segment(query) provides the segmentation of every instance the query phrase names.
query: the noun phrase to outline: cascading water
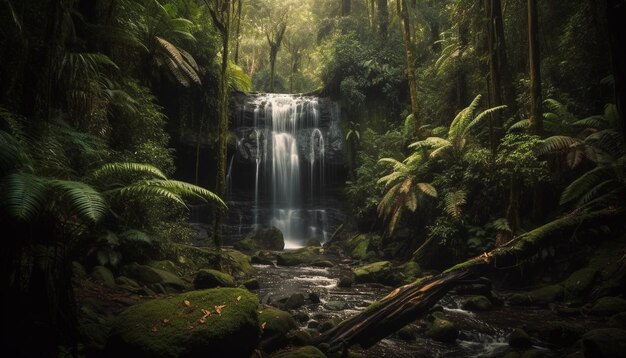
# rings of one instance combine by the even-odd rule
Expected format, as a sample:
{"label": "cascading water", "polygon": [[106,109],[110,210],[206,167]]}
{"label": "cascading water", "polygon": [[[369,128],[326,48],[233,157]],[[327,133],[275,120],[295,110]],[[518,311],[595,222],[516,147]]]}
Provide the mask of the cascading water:
{"label": "cascading water", "polygon": [[[241,162],[254,163],[254,201],[250,226],[254,228],[271,225],[280,229],[284,235],[287,248],[301,246],[312,240],[324,242],[328,239],[330,231],[335,228],[342,214],[335,208],[323,207],[326,196],[327,153],[331,153],[335,167],[342,165],[341,152],[342,141],[338,121],[336,103],[314,97],[282,94],[259,94],[246,97],[238,117],[236,130],[238,157]],[[328,210],[333,211],[329,220]]]}

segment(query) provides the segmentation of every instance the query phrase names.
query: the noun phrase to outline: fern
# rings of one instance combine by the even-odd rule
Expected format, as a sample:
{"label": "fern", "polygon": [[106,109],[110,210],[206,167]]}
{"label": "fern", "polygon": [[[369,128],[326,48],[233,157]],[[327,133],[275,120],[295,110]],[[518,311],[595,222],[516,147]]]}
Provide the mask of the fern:
{"label": "fern", "polygon": [[531,124],[529,119],[524,119],[515,123],[509,127],[508,131],[525,130],[526,130],[531,127],[530,126]]}
{"label": "fern", "polygon": [[436,188],[430,184],[422,182],[416,184],[419,189],[425,194],[434,198],[436,198],[438,195]]}
{"label": "fern", "polygon": [[563,192],[560,199],[560,205],[565,205],[581,197],[590,191],[591,191],[598,185],[605,181],[606,176],[611,174],[612,170],[611,166],[599,166],[585,173],[568,185]]}
{"label": "fern", "polygon": [[166,188],[172,192],[182,196],[196,197],[205,200],[209,200],[218,204],[227,209],[227,206],[223,200],[219,196],[208,190],[203,188],[186,182],[174,180],[164,180],[154,179],[143,182],[147,185],[153,185],[162,187]]}
{"label": "fern", "polygon": [[446,212],[454,218],[458,219],[462,213],[462,208],[466,203],[467,192],[464,190],[458,190],[456,191],[447,193],[444,199]]}
{"label": "fern", "polygon": [[191,55],[187,54],[184,50],[180,49],[171,43],[164,39],[156,36],[155,41],[159,50],[156,54],[158,59],[167,66],[169,70],[168,72],[177,82],[185,87],[189,87],[193,83],[197,85],[202,84],[197,70],[197,64],[188,60]]}
{"label": "fern", "polygon": [[540,155],[558,152],[564,152],[570,150],[574,145],[580,144],[580,140],[568,136],[559,135],[555,136],[552,136],[545,139],[540,147],[537,151],[537,154]]}
{"label": "fern", "polygon": [[125,242],[135,242],[152,243],[154,240],[149,235],[142,231],[134,229],[130,229],[130,230],[125,231],[119,235],[120,241]]}
{"label": "fern", "polygon": [[18,219],[27,221],[32,219],[42,212],[45,206],[46,200],[46,185],[45,180],[37,176],[23,173],[13,173],[3,177],[0,181],[0,186],[1,190],[0,199],[1,206],[6,209],[8,214]]}
{"label": "fern", "polygon": [[237,65],[233,62],[229,60],[228,62],[227,75],[230,88],[237,91],[246,92],[250,91],[252,87],[252,81],[250,77],[244,72],[242,68]]}
{"label": "fern", "polygon": [[91,174],[96,179],[104,177],[121,176],[127,176],[131,174],[142,174],[163,179],[167,179],[165,175],[157,168],[151,165],[142,163],[118,162],[114,163],[109,163],[102,166]]}
{"label": "fern", "polygon": [[107,204],[101,194],[90,186],[84,183],[75,181],[55,180],[50,180],[50,186],[60,191],[62,201],[64,198],[69,205],[70,203],[70,211],[91,222],[98,222],[105,214],[107,210]]}

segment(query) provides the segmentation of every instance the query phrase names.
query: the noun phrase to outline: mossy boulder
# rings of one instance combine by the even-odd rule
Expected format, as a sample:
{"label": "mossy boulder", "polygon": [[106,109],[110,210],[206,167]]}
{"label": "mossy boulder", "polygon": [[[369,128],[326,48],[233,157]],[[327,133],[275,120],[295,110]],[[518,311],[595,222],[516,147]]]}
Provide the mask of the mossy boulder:
{"label": "mossy boulder", "polygon": [[113,274],[107,267],[103,266],[95,266],[92,271],[91,276],[96,280],[109,287],[113,287],[116,285],[114,276]]}
{"label": "mossy boulder", "polygon": [[579,298],[587,297],[586,296],[590,291],[595,282],[598,277],[598,271],[592,268],[584,268],[573,273],[565,280],[561,283],[564,288],[565,297],[568,299]]}
{"label": "mossy boulder", "polygon": [[583,335],[582,341],[585,357],[626,357],[626,330],[614,328],[604,328],[592,330]]}
{"label": "mossy boulder", "polygon": [[556,321],[549,321],[546,325],[539,330],[539,334],[542,339],[552,344],[565,347],[570,346],[577,342],[585,330],[583,326],[578,324],[574,324],[570,322]]}
{"label": "mossy boulder", "polygon": [[296,266],[302,264],[310,265],[310,264],[321,259],[321,248],[314,246],[311,246],[282,253],[277,255],[277,264],[283,266]]}
{"label": "mossy boulder", "polygon": [[195,289],[204,289],[220,287],[234,287],[235,283],[233,277],[226,273],[211,269],[202,269],[197,272],[194,278],[193,283]]}
{"label": "mossy boulder", "polygon": [[352,276],[344,275],[345,276],[341,276],[339,280],[338,279],[337,287],[343,288],[347,288],[351,287],[354,283],[354,279]]}
{"label": "mossy boulder", "polygon": [[626,312],[621,312],[610,317],[607,322],[607,326],[614,328],[617,328],[626,329]]}
{"label": "mossy boulder", "polygon": [[410,283],[423,276],[422,271],[418,263],[413,261],[410,261],[398,267],[401,269],[405,284],[406,283]]}
{"label": "mossy boulder", "polygon": [[173,261],[169,260],[154,260],[156,261],[151,261],[146,264],[149,266],[155,268],[175,274],[181,276],[183,273]]}
{"label": "mossy boulder", "polygon": [[622,312],[626,311],[626,300],[618,297],[603,297],[596,301],[593,305],[590,311],[592,314],[602,316],[610,316]]}
{"label": "mossy boulder", "polygon": [[294,318],[289,313],[273,307],[265,307],[260,310],[258,314],[259,323],[262,331],[261,344],[261,348],[265,351],[273,351],[287,344],[288,340],[287,334],[292,330],[296,329],[298,326]]}
{"label": "mossy boulder", "polygon": [[526,349],[531,347],[532,343],[530,337],[523,329],[517,328],[509,335],[508,342],[511,347],[518,349]]}
{"label": "mossy boulder", "polygon": [[361,234],[352,238],[347,241],[347,249],[351,258],[362,260],[366,257],[370,240],[370,234]]}
{"label": "mossy boulder", "polygon": [[548,304],[562,299],[564,295],[564,288],[559,285],[549,285],[544,287],[523,293],[512,294],[509,298],[509,302],[513,305],[531,305],[544,306]]}
{"label": "mossy boulder", "polygon": [[248,251],[265,250],[263,249],[272,250],[284,250],[284,239],[283,234],[277,227],[269,227],[256,230],[247,234],[245,238],[233,244],[234,249]]}
{"label": "mossy boulder", "polygon": [[446,319],[441,315],[434,316],[434,320],[426,332],[426,336],[435,340],[447,343],[454,343],[459,334],[459,331],[454,324],[454,323]]}
{"label": "mossy boulder", "polygon": [[[249,357],[256,346],[259,338],[259,324],[257,311],[259,303],[256,296],[244,289],[228,288],[217,288],[190,292],[171,297],[155,299],[131,307],[122,312],[113,325],[106,347],[107,356],[162,357]],[[211,312],[210,316],[205,312]]]}
{"label": "mossy boulder", "polygon": [[400,279],[390,261],[380,261],[355,268],[353,271],[356,283],[381,283],[387,285],[395,285],[399,283]]}
{"label": "mossy boulder", "polygon": [[220,270],[228,273],[235,277],[249,277],[255,273],[255,269],[252,267],[250,257],[237,250],[224,248],[220,251],[213,248],[199,247],[181,244],[174,244],[174,250],[176,258],[175,262],[178,268],[187,274],[192,275],[200,269],[209,268]]}
{"label": "mossy boulder", "polygon": [[157,287],[163,287],[169,292],[179,292],[183,290],[187,287],[186,283],[177,276],[169,272],[151,267],[146,265],[141,265],[134,263],[127,265],[122,269],[124,275],[141,283],[150,286],[153,290]]}
{"label": "mossy boulder", "polygon": [[282,351],[271,355],[271,358],[324,358],[328,357],[317,348],[313,346],[305,346],[299,348],[293,349],[286,351]]}
{"label": "mossy boulder", "polygon": [[257,290],[260,288],[260,284],[258,280],[259,279],[253,278],[243,282],[242,284],[246,289],[251,290]]}
{"label": "mossy boulder", "polygon": [[305,298],[304,294],[300,293],[293,293],[288,297],[281,299],[280,299],[276,302],[279,304],[280,308],[288,310],[295,309],[297,309],[303,306],[305,302]]}
{"label": "mossy boulder", "polygon": [[466,299],[463,304],[461,308],[471,311],[488,311],[492,309],[493,305],[491,301],[487,297],[480,295],[475,296],[471,296]]}
{"label": "mossy boulder", "polygon": [[315,267],[321,267],[323,268],[334,267],[334,265],[331,261],[327,260],[316,260],[318,261],[314,261],[311,265]]}

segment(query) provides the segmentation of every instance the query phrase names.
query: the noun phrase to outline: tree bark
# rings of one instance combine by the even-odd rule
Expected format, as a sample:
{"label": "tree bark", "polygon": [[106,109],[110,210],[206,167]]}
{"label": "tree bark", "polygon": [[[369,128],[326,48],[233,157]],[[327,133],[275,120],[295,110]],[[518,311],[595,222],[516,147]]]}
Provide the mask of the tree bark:
{"label": "tree bark", "polygon": [[387,39],[388,31],[389,15],[388,10],[387,0],[377,0],[377,6],[378,24],[380,37],[383,39]]}
{"label": "tree bark", "polygon": [[532,133],[540,135],[543,131],[542,110],[541,74],[540,69],[540,57],[538,25],[538,21],[537,0],[528,0],[528,32],[529,54],[530,88],[530,129]]}
{"label": "tree bark", "polygon": [[349,16],[351,12],[351,0],[341,0],[341,15],[342,17]]}
{"label": "tree bark", "polygon": [[417,93],[417,86],[415,76],[415,60],[413,50],[413,45],[411,39],[411,31],[409,15],[406,0],[397,0],[397,9],[400,20],[401,32],[404,40],[407,62],[407,75],[409,88],[409,92],[411,104],[411,113],[413,116],[418,134],[421,132],[420,129],[421,123],[419,115],[419,111]]}
{"label": "tree bark", "polygon": [[235,38],[234,63],[238,65],[239,65],[239,58],[240,36],[241,24],[242,4],[242,0],[237,0],[236,5],[237,3],[237,8],[236,12],[237,22]]}

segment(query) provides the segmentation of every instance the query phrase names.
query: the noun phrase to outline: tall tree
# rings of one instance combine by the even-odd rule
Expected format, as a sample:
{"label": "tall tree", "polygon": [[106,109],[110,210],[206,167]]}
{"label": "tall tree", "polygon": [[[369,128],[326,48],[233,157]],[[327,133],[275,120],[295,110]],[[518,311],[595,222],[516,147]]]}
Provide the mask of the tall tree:
{"label": "tall tree", "polygon": [[[219,32],[222,42],[222,52],[218,98],[219,131],[218,144],[218,158],[216,180],[216,188],[215,193],[220,197],[224,197],[226,192],[226,178],[227,144],[229,120],[228,107],[228,70],[229,38],[231,14],[230,0],[204,0],[209,10],[214,25]],[[222,209],[215,210],[214,220],[213,241],[217,247],[221,247],[222,243],[222,225],[224,214]]]}
{"label": "tall tree", "polygon": [[281,47],[285,32],[287,27],[289,8],[282,8],[276,17],[275,15],[270,13],[263,23],[263,29],[269,46],[270,76],[269,91],[274,93],[275,83],[275,66],[278,53]]}
{"label": "tall tree", "polygon": [[[377,11],[378,21],[379,33],[382,38],[386,40],[388,32],[389,17],[387,0],[377,0]],[[398,0],[398,3],[402,2],[402,0]],[[397,6],[400,7],[400,5]]]}
{"label": "tall tree", "polygon": [[407,74],[411,105],[411,113],[415,124],[415,128],[420,132],[420,123],[418,103],[417,92],[417,87],[415,75],[415,59],[411,37],[411,28],[408,8],[406,0],[397,0],[397,10],[400,20],[401,31],[404,41],[407,60]]}
{"label": "tall tree", "polygon": [[351,11],[351,0],[341,0],[341,15],[344,16],[349,16]]}
{"label": "tall tree", "polygon": [[528,16],[528,33],[529,55],[530,87],[530,128],[533,133],[540,134],[543,130],[542,111],[541,106],[542,102],[541,81],[539,44],[538,21],[537,0],[528,0],[527,4]]}
{"label": "tall tree", "polygon": [[239,65],[239,50],[240,46],[241,26],[243,0],[236,0],[233,4],[234,9],[233,13],[236,17],[235,40],[235,46],[233,60],[235,64]]}

